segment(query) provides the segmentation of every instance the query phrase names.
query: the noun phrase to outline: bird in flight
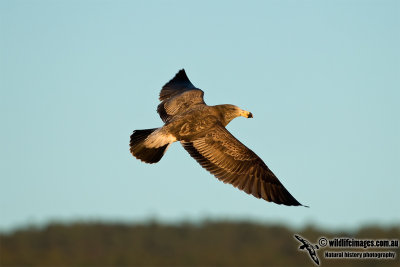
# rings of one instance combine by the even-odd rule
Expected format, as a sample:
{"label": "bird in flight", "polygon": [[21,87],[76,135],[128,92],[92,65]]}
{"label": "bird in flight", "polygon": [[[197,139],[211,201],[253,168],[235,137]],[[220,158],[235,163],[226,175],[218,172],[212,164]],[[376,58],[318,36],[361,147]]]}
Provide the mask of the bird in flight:
{"label": "bird in flight", "polygon": [[159,95],[161,103],[157,106],[157,111],[164,123],[163,127],[140,130],[135,130],[130,137],[130,151],[133,156],[146,163],[155,163],[160,161],[170,145],[178,140],[187,152],[204,168],[220,180],[233,186],[257,198],[261,198],[267,201],[290,206],[298,206],[302,205],[291,195],[274,174],[260,158],[231,134],[225,127],[235,118],[241,116],[247,118],[253,118],[252,113],[230,104],[210,106],[205,103],[203,98],[204,92],[192,84],[188,78],[183,68],[176,74],[174,78],[164,85]]}
{"label": "bird in flight", "polygon": [[318,265],[319,265],[319,259],[316,250],[320,249],[318,245],[313,245],[307,240],[298,235],[294,234],[295,238],[300,241],[303,245],[302,245],[298,248],[301,250],[307,250],[312,260]]}

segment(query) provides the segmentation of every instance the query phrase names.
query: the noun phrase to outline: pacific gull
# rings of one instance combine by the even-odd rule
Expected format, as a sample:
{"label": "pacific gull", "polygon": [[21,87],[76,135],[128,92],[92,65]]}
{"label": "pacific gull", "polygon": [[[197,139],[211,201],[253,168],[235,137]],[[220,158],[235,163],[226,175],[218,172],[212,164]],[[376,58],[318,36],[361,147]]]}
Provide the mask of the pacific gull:
{"label": "pacific gull", "polygon": [[165,124],[162,127],[142,130],[135,130],[130,137],[130,151],[135,158],[147,163],[155,163],[159,161],[173,142],[179,141],[187,152],[204,168],[224,183],[230,183],[235,187],[257,198],[261,198],[268,201],[291,206],[297,206],[302,205],[291,195],[274,174],[260,158],[231,134],[225,127],[235,118],[241,116],[247,118],[253,118],[252,113],[236,106],[228,104],[209,106],[205,103],[203,98],[204,92],[193,85],[188,78],[183,68],[178,72],[174,78],[164,85],[159,95],[160,104],[158,106],[157,111]]}

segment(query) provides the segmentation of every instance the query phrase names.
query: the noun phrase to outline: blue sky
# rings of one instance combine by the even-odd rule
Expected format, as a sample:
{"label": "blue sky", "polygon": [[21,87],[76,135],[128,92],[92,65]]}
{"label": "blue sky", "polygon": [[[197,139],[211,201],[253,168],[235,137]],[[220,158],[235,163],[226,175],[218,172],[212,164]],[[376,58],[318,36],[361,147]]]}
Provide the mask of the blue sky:
{"label": "blue sky", "polygon": [[[0,231],[32,223],[41,224],[54,220],[89,220],[138,221],[153,218],[168,222],[183,220],[222,219],[247,219],[262,222],[277,222],[300,227],[310,223],[326,228],[352,228],[371,223],[386,225],[399,223],[400,183],[400,104],[400,5],[398,1],[21,1],[0,1],[0,114],[1,118],[0,181]],[[133,158],[129,152],[129,137],[132,130],[159,127],[162,123],[156,112],[159,89],[184,67],[193,84],[205,91],[205,102],[210,105],[230,103],[252,112],[255,119],[237,118],[227,127],[235,136],[260,156],[296,198],[312,208],[287,207],[259,200],[219,181],[204,170],[176,142],[158,164],[148,165]]]}

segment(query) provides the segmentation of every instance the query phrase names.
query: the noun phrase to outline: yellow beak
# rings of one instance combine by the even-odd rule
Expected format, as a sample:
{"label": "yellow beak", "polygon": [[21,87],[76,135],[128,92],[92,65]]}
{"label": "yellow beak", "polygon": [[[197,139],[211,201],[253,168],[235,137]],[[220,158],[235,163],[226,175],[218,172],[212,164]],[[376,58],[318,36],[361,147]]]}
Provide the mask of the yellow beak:
{"label": "yellow beak", "polygon": [[253,116],[251,112],[243,110],[241,110],[240,116],[242,116],[246,118],[253,118]]}

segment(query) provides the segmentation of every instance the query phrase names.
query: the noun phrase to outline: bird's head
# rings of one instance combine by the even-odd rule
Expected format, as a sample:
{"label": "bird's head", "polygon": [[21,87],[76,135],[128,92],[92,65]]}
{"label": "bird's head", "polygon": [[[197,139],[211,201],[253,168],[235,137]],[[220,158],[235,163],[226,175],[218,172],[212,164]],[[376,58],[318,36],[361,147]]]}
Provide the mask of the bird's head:
{"label": "bird's head", "polygon": [[232,120],[237,117],[241,117],[240,116],[247,118],[253,118],[253,116],[251,112],[244,110],[234,105],[228,104],[224,104],[226,105],[220,105],[221,107],[221,111],[223,115],[224,123],[225,121],[225,126]]}

